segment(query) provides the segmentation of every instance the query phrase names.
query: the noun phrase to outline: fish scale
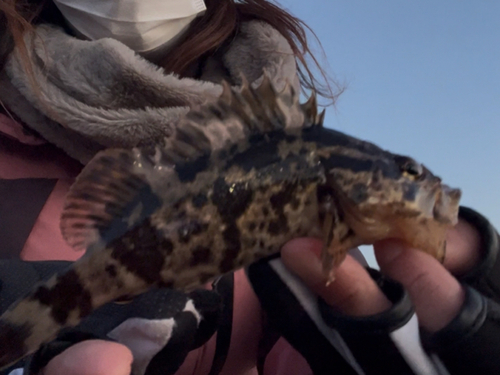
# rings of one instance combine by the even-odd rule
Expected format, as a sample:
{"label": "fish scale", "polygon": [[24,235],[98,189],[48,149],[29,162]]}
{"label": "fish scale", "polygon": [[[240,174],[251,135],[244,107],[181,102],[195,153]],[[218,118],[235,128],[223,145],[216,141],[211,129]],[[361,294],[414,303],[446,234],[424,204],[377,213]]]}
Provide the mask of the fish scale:
{"label": "fish scale", "polygon": [[61,221],[62,235],[73,247],[87,249],[86,255],[61,275],[57,275],[9,308],[0,318],[0,366],[5,366],[36,350],[40,345],[53,339],[62,328],[75,325],[97,308],[116,299],[130,298],[154,287],[166,287],[187,290],[198,287],[220,275],[237,269],[278,252],[284,243],[296,237],[315,237],[324,240],[322,258],[326,279],[333,280],[335,266],[341,263],[350,248],[390,237],[399,238],[439,259],[444,257],[446,231],[457,222],[460,191],[446,186],[426,168],[409,157],[392,154],[374,145],[323,126],[324,113],[318,113],[314,95],[302,106],[291,85],[278,93],[266,76],[261,85],[252,89],[245,80],[241,89],[224,86],[224,92],[217,102],[196,107],[188,114],[165,142],[166,146],[152,154],[145,151],[112,149],[101,152],[86,166],[69,192]]}

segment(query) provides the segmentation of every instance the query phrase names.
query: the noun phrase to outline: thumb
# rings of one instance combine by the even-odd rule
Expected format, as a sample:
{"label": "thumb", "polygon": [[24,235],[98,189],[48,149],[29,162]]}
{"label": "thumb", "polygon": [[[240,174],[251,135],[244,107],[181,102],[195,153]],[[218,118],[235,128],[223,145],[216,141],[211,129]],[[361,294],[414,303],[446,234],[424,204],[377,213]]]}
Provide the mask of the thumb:
{"label": "thumb", "polygon": [[429,255],[409,247],[399,240],[385,240],[374,244],[375,255],[383,274],[399,282],[406,288],[414,305],[421,326],[430,332],[435,332],[445,327],[458,313],[464,301],[464,290],[458,281],[435,259]]}
{"label": "thumb", "polygon": [[126,375],[130,374],[132,361],[132,354],[129,349],[122,345],[117,343],[99,340],[87,340],[74,345],[52,359],[47,365],[43,373],[47,375],[55,374],[87,375]]}

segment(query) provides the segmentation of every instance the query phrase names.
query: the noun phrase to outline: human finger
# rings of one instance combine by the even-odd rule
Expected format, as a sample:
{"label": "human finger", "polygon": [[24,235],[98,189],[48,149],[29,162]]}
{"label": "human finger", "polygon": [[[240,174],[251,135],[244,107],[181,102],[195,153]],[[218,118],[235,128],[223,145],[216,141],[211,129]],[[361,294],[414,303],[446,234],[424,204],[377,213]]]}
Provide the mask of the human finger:
{"label": "human finger", "polygon": [[479,232],[470,224],[463,220],[459,220],[457,225],[447,233],[447,240],[446,254],[443,265],[453,274],[459,276],[466,274],[469,271],[478,263],[481,257],[480,244],[481,246],[481,238]]}
{"label": "human finger", "polygon": [[389,308],[391,304],[361,264],[348,255],[345,260],[335,271],[335,280],[327,286],[327,278],[324,273],[320,259],[320,253],[323,245],[320,240],[309,238],[302,238],[291,241],[284,246],[281,253],[283,263],[293,272],[300,277],[305,284],[316,294],[324,299],[326,303],[344,314],[354,316],[367,316],[379,313]]}
{"label": "human finger", "polygon": [[430,332],[435,332],[445,327],[458,313],[463,304],[465,295],[462,287],[455,277],[450,274],[441,263],[426,253],[411,248],[401,241],[397,240],[383,240],[374,245],[376,259],[384,275],[401,283],[408,292],[413,303],[421,326]]}
{"label": "human finger", "polygon": [[86,340],[72,346],[53,358],[46,366],[43,373],[45,375],[58,375],[62,374],[71,375],[129,375],[131,371],[131,366],[133,359],[132,354],[128,348],[118,343],[99,340]]}

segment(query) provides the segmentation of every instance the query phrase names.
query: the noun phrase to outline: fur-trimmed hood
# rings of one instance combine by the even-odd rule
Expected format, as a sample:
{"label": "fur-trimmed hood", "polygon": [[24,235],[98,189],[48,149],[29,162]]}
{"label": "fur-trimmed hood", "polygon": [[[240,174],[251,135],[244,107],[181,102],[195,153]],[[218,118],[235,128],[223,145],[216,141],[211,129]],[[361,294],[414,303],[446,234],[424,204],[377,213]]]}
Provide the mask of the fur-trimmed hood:
{"label": "fur-trimmed hood", "polygon": [[218,97],[222,91],[220,83],[224,79],[234,85],[241,84],[241,73],[253,84],[259,84],[265,70],[278,90],[288,81],[298,89],[298,80],[294,56],[285,38],[267,24],[257,21],[251,21],[243,24],[239,32],[224,54],[215,54],[206,60],[199,68],[201,79],[179,78],[172,74],[165,74],[162,70],[116,40],[108,39],[85,41],[70,36],[60,29],[49,25],[37,26],[36,37],[27,40],[29,51],[37,86],[33,87],[15,51],[9,57],[4,68],[0,73],[0,101],[21,120],[45,139],[61,148],[69,155],[83,163],[87,162],[101,149],[112,147],[152,146],[163,142],[190,107]]}

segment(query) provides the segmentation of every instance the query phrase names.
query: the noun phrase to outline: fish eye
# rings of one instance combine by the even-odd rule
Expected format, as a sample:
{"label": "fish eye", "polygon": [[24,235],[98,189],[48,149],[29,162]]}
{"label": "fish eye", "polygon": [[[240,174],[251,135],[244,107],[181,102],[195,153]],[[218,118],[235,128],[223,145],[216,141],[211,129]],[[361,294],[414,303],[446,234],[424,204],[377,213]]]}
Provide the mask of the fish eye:
{"label": "fish eye", "polygon": [[404,168],[404,172],[412,176],[418,177],[419,176],[422,174],[423,170],[421,165],[415,162],[411,163],[407,163]]}
{"label": "fish eye", "polygon": [[420,177],[423,173],[423,167],[421,164],[410,158],[403,157],[399,157],[395,159],[397,160],[396,161],[399,165],[400,169],[404,175],[415,178]]}

